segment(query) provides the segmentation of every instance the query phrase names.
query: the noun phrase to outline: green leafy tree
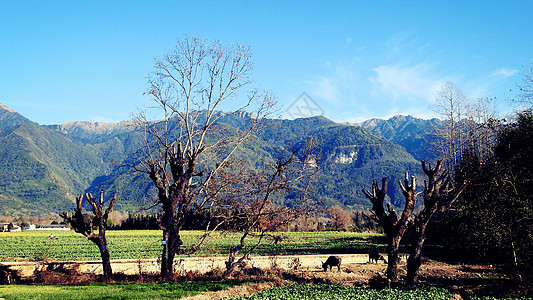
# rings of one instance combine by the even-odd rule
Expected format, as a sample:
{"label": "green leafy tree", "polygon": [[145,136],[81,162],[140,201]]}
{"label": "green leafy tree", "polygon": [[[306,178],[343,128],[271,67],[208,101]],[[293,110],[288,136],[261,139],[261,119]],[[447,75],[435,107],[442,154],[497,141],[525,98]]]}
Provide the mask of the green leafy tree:
{"label": "green leafy tree", "polygon": [[456,203],[455,208],[447,213],[445,225],[442,229],[443,234],[442,239],[448,250],[457,257],[480,260],[493,263],[506,263],[512,266],[518,282],[532,283],[531,269],[533,260],[533,187],[533,175],[532,170],[533,162],[533,115],[530,109],[518,114],[516,122],[507,125],[501,132],[492,157],[483,159],[474,153],[467,153],[459,165],[456,174],[456,180],[468,180],[468,186]]}

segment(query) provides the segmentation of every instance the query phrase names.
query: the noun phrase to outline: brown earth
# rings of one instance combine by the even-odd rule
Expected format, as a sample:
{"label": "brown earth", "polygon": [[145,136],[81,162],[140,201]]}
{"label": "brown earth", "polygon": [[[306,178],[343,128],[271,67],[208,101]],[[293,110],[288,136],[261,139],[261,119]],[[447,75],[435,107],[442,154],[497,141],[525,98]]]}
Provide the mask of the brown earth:
{"label": "brown earth", "polygon": [[[276,279],[268,282],[239,286],[231,289],[203,294],[186,298],[190,300],[207,300],[212,299],[216,300],[256,293],[267,288],[294,283],[304,283],[308,284],[321,283],[340,284],[345,286],[361,288],[382,288],[387,286],[386,275],[386,264],[381,263],[352,264],[343,266],[340,273],[336,269],[326,272],[318,269],[312,270],[280,271],[273,270],[265,273],[262,277],[276,277]],[[479,265],[453,264],[424,259],[420,272],[420,286],[436,286],[448,289],[452,294],[452,299],[466,299],[473,295],[482,295],[503,296],[513,292],[510,282],[501,269],[496,267]],[[406,276],[405,263],[400,263],[400,276]],[[236,275],[236,279],[246,275],[241,273]]]}
{"label": "brown earth", "polygon": [[[388,286],[385,274],[387,265],[380,261],[379,263],[351,264],[343,265],[339,273],[335,268],[331,271],[325,272],[319,268],[311,269],[302,269],[289,271],[277,269],[266,270],[248,269],[236,272],[232,279],[243,280],[254,279],[262,282],[239,286],[226,290],[206,293],[188,298],[197,300],[220,299],[251,294],[272,287],[295,283],[309,284],[320,283],[341,284],[345,286],[361,288],[382,288]],[[448,289],[453,295],[453,299],[465,299],[472,295],[481,295],[502,296],[517,293],[517,288],[511,285],[511,281],[500,267],[481,265],[458,264],[446,263],[428,259],[424,259],[419,276],[421,286],[436,286]],[[71,284],[78,285],[101,280],[100,276],[72,274],[68,272],[54,271],[47,271],[37,274],[33,279],[33,283],[48,284]],[[219,280],[223,270],[215,270],[207,274],[200,275],[193,272],[189,272],[176,276],[175,281]],[[115,282],[157,282],[161,279],[156,276],[124,276],[117,273],[114,277]],[[405,276],[406,270],[405,261],[399,265],[401,278]]]}

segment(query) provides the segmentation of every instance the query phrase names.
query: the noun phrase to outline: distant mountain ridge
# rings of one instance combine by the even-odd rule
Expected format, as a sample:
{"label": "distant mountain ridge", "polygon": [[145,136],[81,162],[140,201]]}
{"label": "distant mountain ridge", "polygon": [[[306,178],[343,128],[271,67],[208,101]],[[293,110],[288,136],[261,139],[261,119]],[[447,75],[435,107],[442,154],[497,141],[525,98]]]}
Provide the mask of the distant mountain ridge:
{"label": "distant mountain ridge", "polygon": [[[142,174],[125,173],[120,164],[132,159],[133,152],[139,147],[140,137],[130,122],[110,123],[74,121],[59,125],[42,126],[25,118],[13,110],[0,104],[0,169],[4,174],[0,179],[0,214],[15,215],[35,215],[55,213],[73,209],[73,201],[76,196],[86,191],[97,192],[102,188],[108,193],[117,193],[116,210],[136,211],[142,203],[154,197],[153,184]],[[424,154],[415,148],[414,143],[422,141],[425,133],[434,121],[426,121],[407,116],[397,116],[388,120],[372,119],[356,126],[339,124],[323,117],[319,117],[291,120],[268,120],[265,130],[239,151],[238,155],[245,159],[265,163],[272,161],[285,148],[305,141],[309,135],[315,136],[321,143],[320,149],[324,160],[322,171],[318,178],[314,194],[328,205],[338,204],[362,208],[368,206],[368,202],[361,192],[361,188],[369,188],[373,179],[388,176],[393,183],[407,171],[414,173],[419,172],[419,161],[404,149],[411,147],[416,156]],[[247,122],[248,114],[222,118],[228,127],[237,129]],[[389,195],[395,205],[401,204],[401,194],[396,185],[391,184]]]}
{"label": "distant mountain ridge", "polygon": [[436,155],[429,150],[430,146],[429,143],[431,139],[430,134],[435,128],[441,126],[442,124],[440,120],[435,118],[428,120],[421,119],[410,116],[397,115],[387,120],[379,119],[370,119],[356,125],[360,126],[376,134],[380,135],[394,143],[404,147],[415,159],[420,160],[434,159]]}
{"label": "distant mountain ridge", "polygon": [[0,132],[8,131],[21,124],[37,124],[24,117],[14,110],[0,103]]}

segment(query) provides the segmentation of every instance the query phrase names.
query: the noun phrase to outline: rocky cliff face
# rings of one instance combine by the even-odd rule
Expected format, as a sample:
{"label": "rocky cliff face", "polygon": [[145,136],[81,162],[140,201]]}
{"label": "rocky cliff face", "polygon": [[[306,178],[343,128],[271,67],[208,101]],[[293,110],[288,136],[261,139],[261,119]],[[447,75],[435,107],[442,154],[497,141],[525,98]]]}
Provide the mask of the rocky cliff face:
{"label": "rocky cliff face", "polygon": [[68,122],[61,125],[56,129],[65,134],[75,134],[81,132],[85,132],[93,134],[101,135],[108,134],[114,134],[118,132],[126,132],[134,130],[134,123],[131,121],[124,121],[117,123],[94,122],[82,121],[75,121],[71,122]]}
{"label": "rocky cliff face", "polygon": [[348,149],[350,150],[344,149],[340,149],[333,155],[332,159],[334,163],[341,164],[350,164],[357,160],[357,150],[356,148],[354,149]]}

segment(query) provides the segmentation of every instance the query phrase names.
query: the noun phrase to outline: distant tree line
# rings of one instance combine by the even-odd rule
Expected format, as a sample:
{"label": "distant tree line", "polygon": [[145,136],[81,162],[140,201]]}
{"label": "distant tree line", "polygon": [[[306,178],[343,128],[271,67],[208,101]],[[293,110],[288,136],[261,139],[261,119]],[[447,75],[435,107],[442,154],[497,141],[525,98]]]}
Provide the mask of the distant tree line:
{"label": "distant tree line", "polygon": [[130,213],[124,221],[118,223],[112,222],[108,222],[108,229],[113,230],[159,230],[159,225],[158,221],[159,215],[155,214],[146,214],[138,213],[132,214]]}
{"label": "distant tree line", "polygon": [[[300,218],[293,222],[279,227],[278,230],[283,231],[320,231],[337,230],[363,232],[367,231],[374,232],[378,232],[382,230],[376,222],[369,217],[369,212],[362,210],[355,210],[344,208],[340,206],[332,206],[324,213],[310,214]],[[119,222],[108,220],[107,228],[111,230],[160,230],[160,214],[136,213],[130,213],[125,219]],[[189,211],[191,221],[185,228],[187,230],[203,230],[205,226],[211,219],[208,214],[194,211]],[[235,218],[220,226],[220,230],[241,230],[244,225],[239,223],[239,219]],[[234,211],[234,215],[240,215],[239,211]]]}

